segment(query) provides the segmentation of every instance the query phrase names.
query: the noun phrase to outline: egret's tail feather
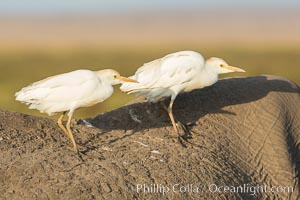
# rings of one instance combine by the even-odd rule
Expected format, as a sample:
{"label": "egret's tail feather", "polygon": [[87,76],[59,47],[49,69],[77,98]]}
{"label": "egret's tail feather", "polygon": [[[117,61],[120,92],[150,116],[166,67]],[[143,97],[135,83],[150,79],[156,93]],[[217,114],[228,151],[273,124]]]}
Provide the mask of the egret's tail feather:
{"label": "egret's tail feather", "polygon": [[128,94],[139,93],[147,93],[154,89],[158,89],[160,88],[152,87],[151,88],[137,83],[132,83],[126,82],[125,84],[124,82],[120,88],[120,90]]}
{"label": "egret's tail feather", "polygon": [[45,98],[45,97],[48,93],[48,89],[46,88],[37,88],[27,87],[15,93],[16,100],[21,102],[24,103],[33,103],[40,100],[41,99]]}

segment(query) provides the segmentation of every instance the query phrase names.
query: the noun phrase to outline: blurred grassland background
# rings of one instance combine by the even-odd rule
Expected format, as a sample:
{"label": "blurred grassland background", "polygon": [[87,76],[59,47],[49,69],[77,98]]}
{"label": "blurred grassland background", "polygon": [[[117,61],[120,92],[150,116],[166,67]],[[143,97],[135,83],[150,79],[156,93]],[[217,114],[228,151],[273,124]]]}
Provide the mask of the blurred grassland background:
{"label": "blurred grassland background", "polygon": [[[282,10],[276,7],[265,12],[261,9],[246,9],[233,12],[236,8],[229,8],[205,9],[196,7],[191,4],[191,8],[175,8],[168,11],[151,9],[146,12],[135,12],[131,10],[114,12],[71,12],[66,11],[38,13],[31,10],[1,13],[0,22],[0,109],[9,110],[46,117],[45,115],[33,110],[29,110],[26,106],[14,100],[14,93],[22,88],[34,82],[53,75],[79,69],[101,70],[107,68],[113,68],[126,76],[132,75],[138,67],[145,63],[170,53],[182,50],[194,50],[200,52],[207,58],[213,56],[222,58],[232,65],[245,69],[247,73],[242,74],[234,73],[225,76],[254,76],[264,74],[272,74],[282,76],[300,84],[300,15],[293,5]],[[76,118],[91,117],[106,111],[120,107],[135,97],[121,93],[116,85],[114,95],[106,101],[90,108],[83,108],[74,114]]]}

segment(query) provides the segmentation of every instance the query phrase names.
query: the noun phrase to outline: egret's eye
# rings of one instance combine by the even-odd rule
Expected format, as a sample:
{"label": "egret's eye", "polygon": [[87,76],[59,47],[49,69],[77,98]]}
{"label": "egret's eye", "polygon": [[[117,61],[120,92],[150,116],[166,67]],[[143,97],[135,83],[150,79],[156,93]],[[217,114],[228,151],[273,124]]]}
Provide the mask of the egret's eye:
{"label": "egret's eye", "polygon": [[224,67],[225,65],[224,64],[220,64],[220,67]]}
{"label": "egret's eye", "polygon": [[112,76],[115,78],[117,78],[117,75]]}

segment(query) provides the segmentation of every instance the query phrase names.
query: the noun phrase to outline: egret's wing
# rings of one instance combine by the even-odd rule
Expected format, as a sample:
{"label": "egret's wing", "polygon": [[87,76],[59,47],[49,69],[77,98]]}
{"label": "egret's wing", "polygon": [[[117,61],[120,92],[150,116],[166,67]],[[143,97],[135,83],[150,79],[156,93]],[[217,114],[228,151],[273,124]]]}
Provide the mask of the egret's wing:
{"label": "egret's wing", "polygon": [[181,52],[170,54],[160,59],[158,59],[146,64],[137,70],[136,74],[131,77],[139,82],[138,84],[130,83],[126,83],[121,86],[121,90],[131,93],[138,92],[158,88],[169,88],[173,86],[182,84],[191,80],[197,75],[196,72],[199,72],[199,67],[204,67],[204,58],[199,54],[195,52],[184,51]]}
{"label": "egret's wing", "polygon": [[[75,89],[82,85],[83,86],[87,85],[90,81],[95,79],[96,74],[94,72],[87,70],[78,70],[69,73],[61,74],[55,76],[49,77],[40,81],[34,83],[26,87],[21,89],[20,91],[15,94],[17,100],[27,103],[31,103],[40,100],[44,99],[56,94],[60,95],[60,99],[71,98],[75,98],[79,96],[75,91]],[[102,80],[98,79],[99,83]],[[85,89],[87,88],[82,88]]]}
{"label": "egret's wing", "polygon": [[138,69],[135,74],[140,74],[144,72],[145,71],[149,72],[150,70],[150,72],[160,67],[162,62],[164,59],[165,58],[161,58],[154,60],[147,63],[143,63],[145,64],[139,68]]}
{"label": "egret's wing", "polygon": [[65,73],[49,77],[40,81],[38,81],[34,83],[27,87],[28,88],[49,87],[53,88],[55,87],[64,86],[79,85],[84,82],[90,79],[95,75],[94,72],[93,72],[89,70],[77,70],[67,73]]}
{"label": "egret's wing", "polygon": [[[199,66],[204,66],[204,61],[203,57],[201,56],[202,59],[199,60],[199,57],[194,58],[196,57],[189,55],[191,54],[187,54],[181,53],[183,54],[178,54],[170,56],[167,56],[163,61],[160,68],[159,72],[156,74],[158,78],[150,84],[150,87],[155,87],[168,88],[173,86],[182,84],[191,80],[195,77],[197,76],[196,72],[199,72]],[[157,75],[160,74],[160,76]]]}

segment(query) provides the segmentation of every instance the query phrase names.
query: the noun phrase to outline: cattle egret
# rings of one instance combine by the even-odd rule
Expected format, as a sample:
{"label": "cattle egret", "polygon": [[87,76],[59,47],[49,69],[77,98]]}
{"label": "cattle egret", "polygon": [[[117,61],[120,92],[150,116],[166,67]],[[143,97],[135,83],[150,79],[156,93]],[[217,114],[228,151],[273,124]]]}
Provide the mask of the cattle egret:
{"label": "cattle egret", "polygon": [[[75,151],[78,153],[78,149],[70,127],[72,116],[75,110],[81,107],[88,107],[104,101],[112,95],[114,89],[112,85],[119,84],[123,82],[137,82],[134,80],[123,77],[116,71],[109,69],[105,70],[96,71],[84,70],[78,70],[67,73],[56,75],[34,83],[27,87],[25,87],[15,94],[16,100],[26,104],[31,109],[37,109],[42,113],[46,113],[51,116],[57,113],[63,112],[62,113],[57,122],[59,126],[72,142]],[[68,110],[68,120],[65,128],[62,122],[64,117]]]}
{"label": "cattle egret", "polygon": [[146,96],[147,100],[154,103],[171,96],[171,99],[167,111],[175,132],[179,134],[172,111],[173,103],[177,95],[184,92],[189,92],[195,89],[198,89],[212,85],[218,81],[218,74],[223,74],[231,72],[245,72],[244,70],[236,67],[230,66],[222,59],[213,57],[205,61],[202,55],[193,51],[181,51],[179,52],[173,53],[145,64],[137,70],[134,76],[128,77],[135,80],[139,83],[123,83],[120,89],[124,92],[131,93],[135,93],[138,95]]}

